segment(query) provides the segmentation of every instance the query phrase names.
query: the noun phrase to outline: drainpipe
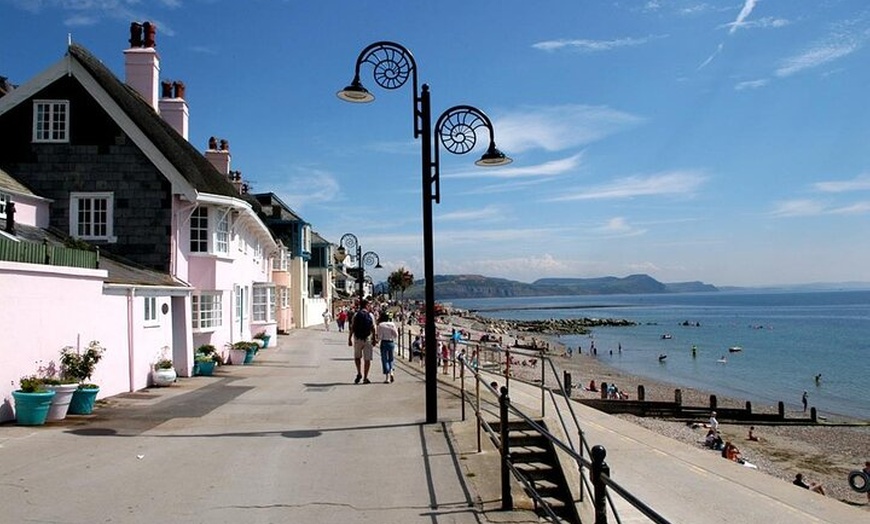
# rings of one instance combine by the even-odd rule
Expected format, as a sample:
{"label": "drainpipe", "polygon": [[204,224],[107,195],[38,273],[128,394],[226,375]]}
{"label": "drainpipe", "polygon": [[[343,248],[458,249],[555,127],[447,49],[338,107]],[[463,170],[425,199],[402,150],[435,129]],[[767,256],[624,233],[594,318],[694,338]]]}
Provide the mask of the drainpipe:
{"label": "drainpipe", "polygon": [[128,360],[128,372],[129,384],[128,391],[131,392],[135,391],[134,355],[134,342],[133,323],[134,319],[133,308],[134,304],[135,288],[131,287],[128,291],[127,298],[127,326]]}

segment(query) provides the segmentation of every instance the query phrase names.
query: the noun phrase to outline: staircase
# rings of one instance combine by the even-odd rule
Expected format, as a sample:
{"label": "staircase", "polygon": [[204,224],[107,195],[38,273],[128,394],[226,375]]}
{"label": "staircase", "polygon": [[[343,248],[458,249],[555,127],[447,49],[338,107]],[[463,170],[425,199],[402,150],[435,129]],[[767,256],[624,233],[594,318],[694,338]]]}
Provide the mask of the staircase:
{"label": "staircase", "polygon": [[[510,421],[508,425],[508,438],[510,454],[510,461],[513,465],[559,518],[561,523],[580,524],[581,522],[575,506],[573,496],[560,464],[553,444],[524,421]],[[539,507],[536,500],[537,513],[548,518],[548,513]],[[536,424],[546,427],[543,421],[538,420]],[[500,432],[500,423],[493,425]]]}

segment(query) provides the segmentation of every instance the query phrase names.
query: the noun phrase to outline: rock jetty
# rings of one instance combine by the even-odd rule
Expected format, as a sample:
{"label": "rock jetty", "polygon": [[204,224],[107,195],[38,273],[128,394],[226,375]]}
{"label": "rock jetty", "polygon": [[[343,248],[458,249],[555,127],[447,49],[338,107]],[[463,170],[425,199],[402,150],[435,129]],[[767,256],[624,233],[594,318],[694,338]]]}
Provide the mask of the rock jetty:
{"label": "rock jetty", "polygon": [[529,333],[548,335],[588,334],[593,327],[608,326],[632,326],[637,324],[627,319],[599,318],[580,318],[531,320],[489,319],[470,312],[462,312],[461,316],[478,324],[480,330],[496,334]]}

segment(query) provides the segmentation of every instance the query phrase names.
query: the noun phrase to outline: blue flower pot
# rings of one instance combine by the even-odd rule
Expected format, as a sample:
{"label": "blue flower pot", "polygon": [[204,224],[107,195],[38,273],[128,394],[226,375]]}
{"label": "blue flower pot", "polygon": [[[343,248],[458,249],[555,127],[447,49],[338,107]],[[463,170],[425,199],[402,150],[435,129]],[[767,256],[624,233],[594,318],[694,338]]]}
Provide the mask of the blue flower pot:
{"label": "blue flower pot", "polygon": [[201,376],[212,376],[213,374],[216,363],[213,361],[209,361],[205,362],[197,362],[197,374]]}
{"label": "blue flower pot", "polygon": [[12,394],[15,401],[15,412],[17,424],[30,426],[35,425],[42,425],[45,423],[55,391],[49,391],[36,393],[32,393],[19,391],[13,391]]}
{"label": "blue flower pot", "polygon": [[68,414],[74,414],[85,415],[92,414],[99,388],[79,388],[74,393],[68,410]]}
{"label": "blue flower pot", "polygon": [[246,349],[246,352],[244,360],[244,364],[249,364],[253,362],[255,354],[256,354],[257,350],[255,349]]}

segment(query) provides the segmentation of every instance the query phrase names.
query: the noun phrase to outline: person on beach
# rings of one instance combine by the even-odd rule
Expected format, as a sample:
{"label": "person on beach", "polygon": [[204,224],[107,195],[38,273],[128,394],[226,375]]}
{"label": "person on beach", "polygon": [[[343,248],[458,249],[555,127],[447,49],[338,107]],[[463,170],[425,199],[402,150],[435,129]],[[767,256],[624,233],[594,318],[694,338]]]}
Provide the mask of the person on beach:
{"label": "person on beach", "polygon": [[368,311],[368,302],[364,299],[360,301],[359,308],[353,315],[351,319],[351,326],[348,332],[348,345],[353,347],[354,351],[354,361],[357,373],[354,382],[355,384],[359,384],[361,379],[365,385],[370,383],[368,376],[370,370],[373,353],[373,345],[376,341],[375,323],[372,314]]}
{"label": "person on beach", "polygon": [[808,403],[808,392],[804,391],[802,396],[802,400],[803,410],[805,413],[807,411]]}
{"label": "person on beach", "polygon": [[825,495],[825,491],[822,485],[818,483],[807,483],[804,479],[802,473],[797,473],[792,483],[795,485],[822,495]]}
{"label": "person on beach", "polygon": [[327,331],[331,330],[330,329],[331,314],[328,308],[322,314],[324,325],[324,329]]}
{"label": "person on beach", "polygon": [[752,441],[759,441],[760,439],[756,436],[754,434],[754,426],[750,426],[748,433],[747,440]]}
{"label": "person on beach", "polygon": [[399,337],[397,326],[391,320],[390,315],[386,310],[382,310],[379,316],[376,331],[376,340],[380,340],[380,351],[383,375],[385,376],[384,383],[390,383],[394,382],[394,361],[396,341]]}
{"label": "person on beach", "polygon": [[718,421],[716,417],[717,413],[714,411],[712,411],[708,423],[708,427],[717,434],[718,434],[719,429],[719,425]]}

